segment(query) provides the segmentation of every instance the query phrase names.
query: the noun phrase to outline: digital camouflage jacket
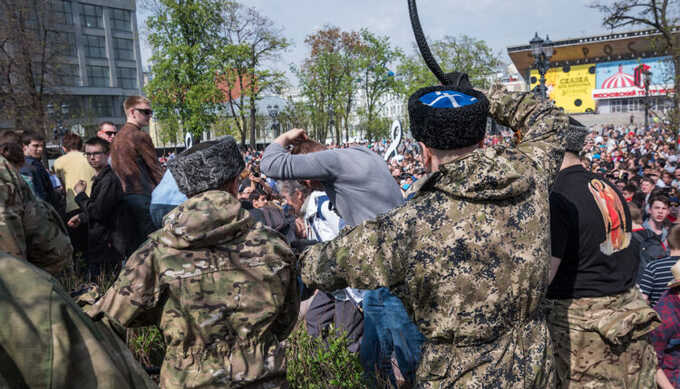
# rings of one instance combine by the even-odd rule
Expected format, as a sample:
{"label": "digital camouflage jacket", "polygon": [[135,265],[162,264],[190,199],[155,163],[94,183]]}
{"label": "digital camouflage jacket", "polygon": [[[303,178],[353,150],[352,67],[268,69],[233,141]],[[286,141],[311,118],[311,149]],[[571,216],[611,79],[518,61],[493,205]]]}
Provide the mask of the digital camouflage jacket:
{"label": "digital camouflage jacket", "polygon": [[160,379],[163,388],[261,387],[285,378],[285,353],[280,343],[289,333],[297,318],[299,302],[294,267],[294,255],[276,232],[255,223],[237,199],[224,191],[208,191],[188,199],[165,216],[163,228],[150,235],[149,239],[129,258],[115,283],[88,312],[95,317],[102,312],[126,327],[158,324],[164,336],[167,348]]}
{"label": "digital camouflage jacket", "polygon": [[63,269],[72,264],[73,249],[65,226],[61,218],[53,207],[36,197],[31,191],[28,185],[20,175],[4,157],[0,156],[0,250],[28,261],[52,274],[56,274]]}
{"label": "digital camouflage jacket", "polygon": [[56,279],[26,261],[0,252],[0,388],[58,389],[62,388],[135,389],[155,388],[156,386],[132,355],[126,344],[109,328],[101,323],[93,323],[72,300]]}
{"label": "digital camouflage jacket", "polygon": [[496,86],[489,94],[490,113],[498,123],[513,128],[521,134],[523,140],[515,147],[495,146],[477,150],[444,165],[421,184],[414,198],[403,206],[342,233],[336,240],[313,247],[302,256],[302,279],[310,288],[333,290],[349,286],[362,289],[388,288],[402,300],[409,314],[426,338],[417,377],[420,387],[443,388],[546,388],[554,386],[553,350],[544,314],[539,306],[547,291],[550,263],[550,240],[548,191],[563,157],[563,139],[568,126],[568,117],[550,104],[537,102],[531,94],[509,94]]}

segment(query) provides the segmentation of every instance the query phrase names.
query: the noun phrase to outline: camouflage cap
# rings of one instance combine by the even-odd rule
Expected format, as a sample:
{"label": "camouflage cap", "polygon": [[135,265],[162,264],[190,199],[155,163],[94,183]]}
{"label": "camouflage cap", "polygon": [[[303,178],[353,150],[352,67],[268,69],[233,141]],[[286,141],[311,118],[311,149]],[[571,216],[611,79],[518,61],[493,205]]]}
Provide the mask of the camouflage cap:
{"label": "camouflage cap", "polygon": [[179,155],[174,159],[168,162],[168,166],[181,192],[190,197],[207,190],[219,188],[240,174],[246,166],[234,137],[228,136],[208,147],[193,153]]}
{"label": "camouflage cap", "polygon": [[588,129],[579,122],[571,117],[569,117],[569,125],[568,129],[565,134],[565,150],[572,153],[579,154],[583,147],[587,136],[589,132]]}

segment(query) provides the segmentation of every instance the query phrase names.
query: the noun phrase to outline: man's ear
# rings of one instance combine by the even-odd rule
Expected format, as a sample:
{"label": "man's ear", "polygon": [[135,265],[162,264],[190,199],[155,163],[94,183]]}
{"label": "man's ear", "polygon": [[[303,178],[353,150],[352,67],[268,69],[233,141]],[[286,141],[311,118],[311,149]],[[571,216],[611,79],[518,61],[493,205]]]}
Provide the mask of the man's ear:
{"label": "man's ear", "polygon": [[420,146],[421,150],[421,161],[424,167],[428,172],[432,172],[432,154],[430,149],[422,142],[417,142]]}

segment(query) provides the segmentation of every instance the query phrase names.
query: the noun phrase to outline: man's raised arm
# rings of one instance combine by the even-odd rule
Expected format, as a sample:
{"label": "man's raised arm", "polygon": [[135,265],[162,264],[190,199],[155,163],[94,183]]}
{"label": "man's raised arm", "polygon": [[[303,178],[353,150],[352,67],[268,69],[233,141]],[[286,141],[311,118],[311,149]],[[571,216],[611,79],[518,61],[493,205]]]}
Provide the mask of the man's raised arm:
{"label": "man's raised arm", "polygon": [[518,149],[527,155],[535,161],[553,177],[559,169],[564,153],[565,137],[568,130],[570,120],[568,116],[550,102],[538,100],[533,93],[528,92],[520,93],[510,93],[503,87],[495,84],[488,93],[490,108],[489,113],[497,123],[511,128],[519,137]]}

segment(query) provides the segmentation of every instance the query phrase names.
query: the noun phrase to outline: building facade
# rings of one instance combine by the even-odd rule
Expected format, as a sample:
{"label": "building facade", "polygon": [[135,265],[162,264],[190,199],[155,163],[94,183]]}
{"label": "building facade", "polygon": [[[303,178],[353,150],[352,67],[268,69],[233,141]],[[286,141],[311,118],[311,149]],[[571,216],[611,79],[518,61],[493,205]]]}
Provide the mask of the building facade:
{"label": "building facade", "polygon": [[[143,79],[135,0],[52,0],[51,9],[55,22],[51,29],[61,36],[59,41],[65,42],[60,49],[57,84],[50,88],[49,93],[54,106],[61,107],[64,102],[69,109],[64,118],[65,126],[84,135],[93,135],[98,122],[109,121],[118,124],[123,124],[125,119],[122,104],[127,96],[142,94]],[[5,122],[5,127],[12,127],[11,122]]]}
{"label": "building facade", "polygon": [[[545,75],[549,97],[560,107],[571,113],[601,114],[611,121],[624,123],[630,120],[643,121],[646,102],[652,115],[661,116],[673,106],[671,96],[674,92],[674,69],[672,60],[667,53],[658,51],[656,41],[661,38],[655,31],[643,30],[561,40],[552,43],[554,54],[550,61],[550,68]],[[533,64],[530,45],[508,47],[508,54],[529,88],[537,87],[540,76]],[[645,89],[644,72],[651,72],[650,84]]]}

